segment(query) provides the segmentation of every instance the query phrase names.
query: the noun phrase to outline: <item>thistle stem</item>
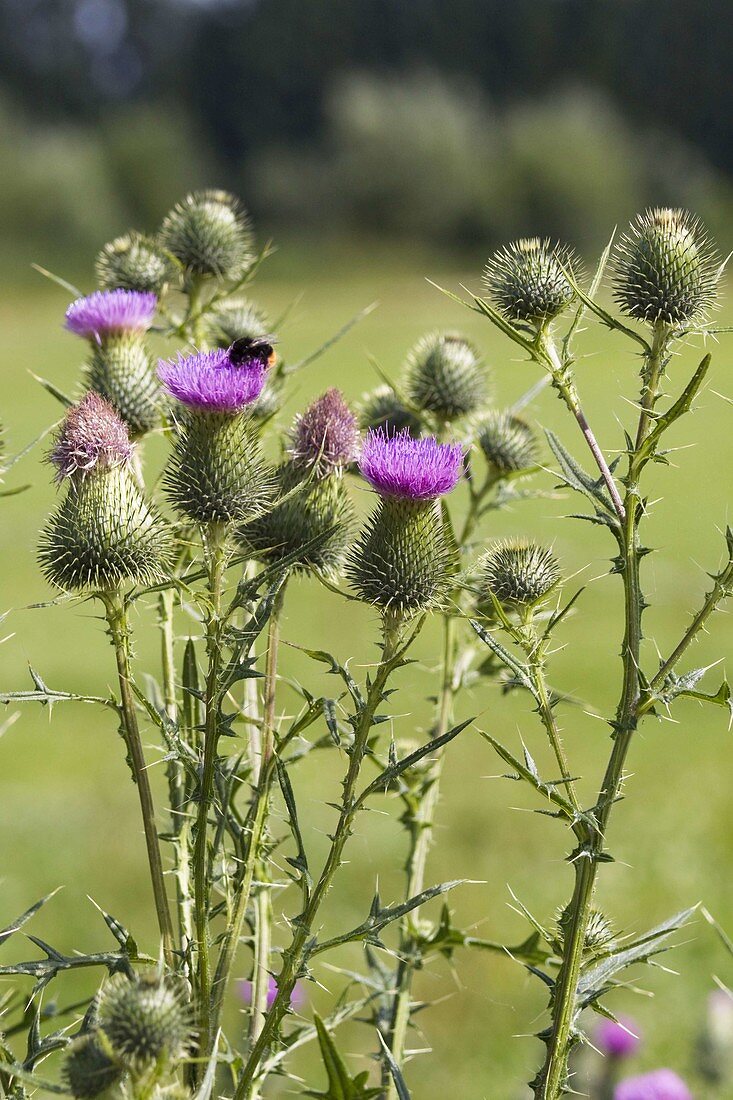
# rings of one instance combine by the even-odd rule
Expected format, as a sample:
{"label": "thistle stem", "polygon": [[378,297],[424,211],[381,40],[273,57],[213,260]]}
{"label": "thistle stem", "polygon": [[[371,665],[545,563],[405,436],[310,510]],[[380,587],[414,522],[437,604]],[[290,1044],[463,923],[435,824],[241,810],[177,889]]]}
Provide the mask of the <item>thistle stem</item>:
{"label": "thistle stem", "polygon": [[130,633],[124,596],[119,590],[103,594],[107,620],[115,652],[121,701],[122,730],[127,748],[128,760],[139,797],[151,880],[159,928],[166,964],[173,969],[175,963],[173,929],[165,884],[159,839],[155,821],[155,808],[144,755],[132,690],[132,675],[130,663]]}
{"label": "thistle stem", "polygon": [[208,863],[208,830],[209,814],[212,803],[219,733],[219,717],[220,697],[219,688],[222,648],[222,593],[226,559],[226,530],[224,525],[211,523],[206,532],[210,603],[206,626],[206,646],[208,666],[205,694],[205,720],[203,761],[200,785],[193,856],[194,902],[194,915],[197,950],[195,982],[201,1052],[207,1055],[211,1048],[211,997],[212,993],[209,932],[210,877]]}
{"label": "thistle stem", "polygon": [[284,953],[282,968],[277,980],[278,991],[237,1083],[233,1100],[251,1100],[255,1086],[258,1068],[265,1052],[275,1040],[289,1007],[294,988],[308,957],[316,917],[341,864],[343,852],[352,831],[358,807],[356,788],[376,710],[383,699],[383,693],[390,674],[402,656],[399,647],[402,623],[385,622],[385,635],[381,660],[364,704],[360,707],[346,775],[343,784],[343,795],[338,820],[322,872],[294,926],[295,931],[291,943]]}

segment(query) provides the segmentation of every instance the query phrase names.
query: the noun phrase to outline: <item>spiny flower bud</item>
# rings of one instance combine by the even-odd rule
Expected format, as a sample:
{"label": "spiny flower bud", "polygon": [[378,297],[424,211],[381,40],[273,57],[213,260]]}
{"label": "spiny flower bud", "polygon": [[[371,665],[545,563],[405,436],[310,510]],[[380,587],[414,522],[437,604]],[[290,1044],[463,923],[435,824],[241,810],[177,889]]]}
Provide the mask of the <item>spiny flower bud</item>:
{"label": "spiny flower bud", "polygon": [[718,265],[715,250],[700,221],[684,210],[668,209],[651,209],[636,218],[617,246],[614,265],[614,295],[619,306],[627,315],[650,324],[661,322],[671,325],[680,324],[698,317],[715,302]]}
{"label": "spiny flower bud", "polygon": [[549,240],[535,237],[521,239],[496,252],[489,260],[484,271],[484,282],[490,298],[501,312],[510,319],[537,325],[541,325],[558,316],[573,299],[574,293],[563,268],[572,272],[577,263],[571,249],[562,245],[552,246]]}
{"label": "spiny flower bud", "polygon": [[407,430],[412,437],[419,436],[421,428],[420,420],[417,414],[403,404],[390,386],[384,384],[362,398],[359,417],[361,427],[368,430],[383,430],[388,436]]}
{"label": "spiny flower bud", "polygon": [[104,290],[121,289],[131,291],[150,292],[160,297],[166,286],[176,277],[176,267],[171,257],[166,255],[155,242],[134,231],[107,243],[98,254],[95,265],[95,272],[99,286]]}
{"label": "spiny flower bud", "polygon": [[356,460],[360,440],[357,419],[337,388],[331,388],[318,398],[301,414],[296,417],[291,436],[290,454],[295,465],[306,471],[313,470],[318,478],[339,472]]}
{"label": "spiny flower bud", "polygon": [[171,550],[171,538],[165,522],[145,501],[130,470],[132,448],[125,426],[109,403],[93,392],[69,410],[49,459],[57,468],[56,481],[66,485],[66,494],[59,509],[51,516],[41,538],[39,557],[42,569],[50,582],[69,591],[90,588],[110,590],[124,582],[150,583],[160,578]]}
{"label": "spiny flower bud", "polygon": [[185,406],[185,414],[179,424],[173,452],[165,473],[165,487],[175,506],[182,514],[200,523],[218,522],[235,523],[249,520],[260,514],[269,498],[272,487],[263,462],[255,424],[248,410],[261,393],[265,379],[265,368],[259,360],[235,366],[225,348],[160,362],[158,374],[165,388]]}
{"label": "spiny flower bud", "polygon": [[265,312],[247,299],[231,299],[219,306],[210,318],[210,327],[216,343],[222,347],[228,347],[236,341],[244,338],[255,339],[266,336],[270,330]]}
{"label": "spiny flower bud", "polygon": [[161,244],[180,261],[189,275],[231,279],[241,274],[252,257],[252,232],[247,214],[233,195],[219,190],[209,190],[190,194],[170,211],[164,220],[160,232]]}
{"label": "spiny flower bud", "polygon": [[90,1032],[79,1037],[69,1046],[63,1068],[63,1077],[71,1095],[82,1100],[92,1100],[119,1082],[123,1074],[122,1068],[114,1058],[109,1042],[102,1032]]}
{"label": "spiny flower bud", "polygon": [[440,444],[432,437],[413,440],[406,431],[390,438],[382,431],[368,433],[360,461],[360,471],[383,498],[368,520],[349,558],[348,570],[350,582],[363,600],[376,604],[384,611],[410,614],[438,605],[447,591],[452,561],[437,500],[455,487],[462,470],[462,448],[457,444]]}
{"label": "spiny flower bud", "polygon": [[549,550],[534,543],[523,540],[508,540],[496,544],[478,563],[481,588],[490,591],[500,603],[531,606],[543,599],[560,580],[560,571],[557,561]]}
{"label": "spiny flower bud", "polygon": [[351,538],[354,510],[343,480],[334,476],[309,479],[307,473],[292,460],[282,464],[276,475],[278,504],[239,530],[238,535],[245,548],[254,556],[273,564],[302,550],[293,567],[296,571],[312,569],[321,575],[333,577],[342,570]]}
{"label": "spiny flower bud", "polygon": [[119,289],[95,293],[72,303],[66,314],[66,326],[70,330],[89,339],[92,351],[85,370],[88,385],[111,403],[127,424],[133,436],[141,435],[160,424],[160,391],[143,335],[151,325],[157,305],[156,294]]}
{"label": "spiny flower bud", "polygon": [[181,989],[155,975],[145,975],[131,979],[119,973],[111,978],[100,994],[98,1004],[98,1021],[115,1055],[135,1066],[164,1062],[177,1062],[187,1054],[191,1039],[190,1017]]}
{"label": "spiny flower bud", "polygon": [[433,413],[442,421],[452,421],[477,410],[485,402],[487,395],[485,370],[478,352],[466,339],[456,334],[435,332],[421,339],[408,354],[405,384],[405,394],[417,408]]}
{"label": "spiny flower bud", "polygon": [[476,435],[477,441],[490,467],[499,475],[507,475],[531,468],[536,465],[539,455],[538,441],[532,428],[526,421],[508,411],[492,410],[476,424]]}

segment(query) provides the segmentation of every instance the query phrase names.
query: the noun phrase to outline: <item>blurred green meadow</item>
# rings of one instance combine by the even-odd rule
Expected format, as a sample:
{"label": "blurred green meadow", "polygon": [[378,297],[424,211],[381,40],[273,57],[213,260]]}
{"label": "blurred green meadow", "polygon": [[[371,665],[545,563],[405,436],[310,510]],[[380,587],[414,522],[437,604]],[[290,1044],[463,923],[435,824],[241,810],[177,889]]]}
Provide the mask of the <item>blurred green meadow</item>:
{"label": "blurred green meadow", "polygon": [[[143,949],[157,951],[137,803],[111,713],[92,705],[58,704],[52,711],[27,704],[0,741],[2,843],[0,927],[50,890],[63,887],[29,929],[63,951],[104,949],[111,939],[90,898],[127,925]],[[274,318],[295,301],[280,335],[285,358],[299,360],[374,299],[379,307],[313,365],[294,377],[282,423],[326,386],[337,385],[353,400],[379,382],[372,361],[395,378],[407,348],[431,327],[461,329],[481,346],[493,378],[497,405],[509,404],[537,380],[537,369],[518,360],[514,348],[477,316],[462,310],[427,283],[425,275],[454,291],[462,281],[476,289],[480,273],[406,247],[398,257],[353,245],[328,251],[285,242],[257,281],[254,296]],[[733,801],[731,794],[733,747],[726,711],[679,702],[670,721],[648,720],[635,738],[625,801],[617,807],[608,844],[616,862],[603,870],[598,901],[621,933],[639,932],[698,900],[733,931]],[[512,895],[547,924],[570,894],[569,837],[560,823],[530,811],[538,807],[519,785],[500,778],[503,766],[473,728],[468,728],[449,749],[428,881],[471,879],[448,896],[458,926],[493,940],[516,944],[529,933]],[[437,959],[418,976],[417,995],[433,1003],[419,1014],[410,1047],[433,1052],[414,1057],[406,1075],[416,1100],[434,1100],[445,1095],[505,1100],[523,1097],[541,1052],[531,1034],[542,1026],[546,989],[507,956],[459,950],[451,959]],[[673,647],[721,560],[733,465],[733,352],[723,336],[697,410],[674,430],[675,453],[649,477],[653,507],[646,538],[656,552],[645,560],[644,579],[652,605],[645,618],[647,670]],[[613,545],[605,531],[564,517],[580,508],[547,471],[535,480],[548,494],[490,518],[482,537],[526,533],[554,545],[572,589],[585,586],[575,614],[564,623],[551,677],[554,686],[587,702],[561,711],[568,754],[590,800],[605,764],[620,670],[620,583],[608,570]],[[99,695],[111,690],[115,668],[97,607],[83,602],[31,608],[53,597],[34,561],[38,529],[56,497],[40,443],[8,476],[6,488],[30,482],[29,490],[0,502],[0,610],[10,611],[0,630],[0,689],[30,688],[29,665],[53,688]],[[41,278],[21,291],[6,290],[0,302],[0,416],[13,454],[59,417],[59,405],[31,376],[37,373],[68,393],[77,388],[84,347],[61,327],[68,294]],[[693,1045],[715,977],[733,984],[733,960],[700,916],[663,967],[638,972],[638,990],[618,990],[609,1006],[638,1018],[645,1042],[634,1064],[645,1069],[668,1063],[684,1075],[690,1072]],[[339,931],[365,918],[377,881],[384,901],[401,897],[405,838],[395,818],[399,805],[387,798],[362,819],[323,919],[328,929]],[[622,426],[632,422],[638,364],[633,345],[587,321],[577,379],[595,432],[608,454],[622,442]],[[310,579],[290,587],[283,638],[297,646],[326,649],[358,666],[374,659],[378,625],[371,610],[343,602]],[[538,761],[551,770],[539,725],[523,697],[480,682],[461,699],[458,718],[470,717],[516,751],[523,737]],[[312,754],[295,774],[296,793],[312,851],[320,851],[330,826],[343,760],[336,748]],[[423,736],[429,726],[439,646],[432,626],[419,641],[420,662],[400,674],[393,702],[395,737]],[[724,610],[685,659],[683,670],[722,660],[705,682],[714,691],[733,655],[733,639]],[[551,392],[545,391],[528,412],[536,423],[553,429],[585,465],[586,458],[577,428]],[[280,708],[290,714],[298,702],[286,683],[292,677],[319,691],[336,689],[299,650],[285,647]],[[134,622],[137,669],[156,672],[155,607],[139,608]],[[45,995],[64,1003],[93,988],[98,974],[59,978]],[[679,391],[702,354],[701,341],[672,360],[669,391]],[[375,1037],[356,1022],[342,1030],[343,1052],[374,1050]],[[330,961],[346,970],[360,969],[360,952],[351,948]],[[157,439],[146,449],[146,468],[154,477],[164,450]],[[37,956],[36,946],[16,936],[6,957]],[[324,1079],[308,1051],[301,1061],[310,1083]],[[323,984],[337,990],[346,980],[336,971],[319,971]],[[273,1096],[300,1092],[297,1084],[285,1081]],[[325,994],[312,986],[312,1005],[326,1004]],[[246,977],[249,953],[242,948],[239,972]],[[366,509],[369,495],[356,485],[356,499]]]}

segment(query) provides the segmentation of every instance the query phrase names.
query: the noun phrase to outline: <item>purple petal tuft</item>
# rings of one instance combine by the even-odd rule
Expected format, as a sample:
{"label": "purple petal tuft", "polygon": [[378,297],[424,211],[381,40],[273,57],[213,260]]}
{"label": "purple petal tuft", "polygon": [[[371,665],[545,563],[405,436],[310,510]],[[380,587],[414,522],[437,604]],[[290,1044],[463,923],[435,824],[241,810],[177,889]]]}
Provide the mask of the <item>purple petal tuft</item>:
{"label": "purple petal tuft", "polygon": [[596,1029],[594,1041],[599,1050],[607,1056],[615,1058],[624,1058],[633,1055],[636,1051],[640,1043],[639,1031],[635,1021],[628,1017],[620,1017],[618,1022],[608,1019],[602,1019]]}
{"label": "purple petal tuft", "polygon": [[682,1080],[670,1069],[664,1068],[646,1074],[627,1079],[617,1086],[614,1093],[614,1100],[692,1100],[692,1094]]}
{"label": "purple petal tuft", "polygon": [[400,497],[417,500],[431,500],[450,492],[458,482],[462,471],[463,450],[460,444],[440,444],[432,437],[413,439],[407,430],[391,436],[380,429],[367,433],[359,465],[362,474],[381,495]]}
{"label": "purple petal tuft", "polygon": [[151,326],[157,305],[157,296],[153,293],[117,289],[109,291],[98,291],[88,296],[76,299],[66,311],[66,328],[72,332],[86,338],[95,339],[110,333],[120,332],[145,331]]}
{"label": "purple petal tuft", "polygon": [[60,481],[77,473],[86,474],[95,468],[119,465],[129,460],[133,450],[126,426],[112,406],[103,398],[94,392],[89,392],[78,404],[69,408],[49,457],[51,462],[57,467],[56,480]]}
{"label": "purple petal tuft", "polygon": [[254,361],[245,366],[232,365],[227,349],[218,349],[211,351],[198,353],[167,361],[159,361],[158,376],[169,393],[184,404],[197,408],[226,412],[236,412],[253,403],[259,396],[265,384],[266,371],[261,362]]}

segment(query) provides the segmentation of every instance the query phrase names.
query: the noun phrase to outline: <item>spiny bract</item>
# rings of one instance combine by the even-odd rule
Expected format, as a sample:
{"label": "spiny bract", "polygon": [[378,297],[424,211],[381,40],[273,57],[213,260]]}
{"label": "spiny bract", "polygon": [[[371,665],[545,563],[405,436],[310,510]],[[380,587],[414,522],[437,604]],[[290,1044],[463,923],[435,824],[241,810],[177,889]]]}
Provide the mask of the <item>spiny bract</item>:
{"label": "spiny bract", "polygon": [[701,317],[715,301],[719,265],[715,249],[700,221],[684,210],[658,209],[648,210],[634,221],[617,246],[614,262],[614,296],[623,312],[634,318],[653,324],[657,322],[675,325]]}
{"label": "spiny bract", "polygon": [[552,246],[549,240],[535,237],[521,239],[496,252],[489,260],[484,271],[484,282],[490,298],[501,312],[510,319],[540,325],[558,316],[573,299],[574,292],[563,268],[572,272],[578,266],[571,249],[562,245]]}
{"label": "spiny bract", "polygon": [[191,193],[168,213],[161,227],[160,238],[162,245],[180,261],[189,275],[222,278],[235,278],[243,272],[252,258],[253,238],[248,216],[237,199],[229,193],[217,189]]}
{"label": "spiny bract", "polygon": [[94,347],[86,369],[87,380],[90,388],[108,400],[126,423],[132,436],[139,436],[161,425],[161,391],[149,353],[143,340],[131,333]]}
{"label": "spiny bract", "polygon": [[509,411],[492,410],[476,424],[476,435],[477,441],[488,463],[497,474],[506,475],[528,469],[536,465],[539,455],[539,445],[534,431],[527,422]]}
{"label": "spiny bract", "polygon": [[435,414],[440,420],[452,421],[475,411],[483,405],[487,397],[486,370],[478,352],[468,340],[458,334],[434,332],[424,337],[408,352],[405,381],[405,393],[410,402],[419,409]]}
{"label": "spiny bract", "polygon": [[135,1064],[166,1061],[178,1061],[187,1054],[191,1039],[190,1014],[181,988],[155,975],[145,975],[131,979],[121,973],[112,977],[103,989],[98,1000],[98,1021],[115,1055]]}
{"label": "spiny bract", "polygon": [[266,336],[270,332],[266,314],[257,306],[246,299],[230,299],[219,306],[209,319],[209,325],[215,342],[221,347],[228,347],[237,340],[245,338],[253,339]]}
{"label": "spiny bract", "polygon": [[394,435],[405,430],[413,437],[419,436],[421,428],[420,419],[416,412],[407,407],[389,385],[382,385],[362,398],[359,413],[360,426],[365,429],[381,430],[388,435]]}
{"label": "spiny bract", "polygon": [[520,605],[532,605],[544,598],[558,582],[561,576],[557,561],[549,549],[525,540],[508,540],[496,544],[478,563],[480,586],[492,593],[499,602]]}
{"label": "spiny bract", "polygon": [[92,1100],[119,1082],[123,1075],[123,1069],[114,1058],[110,1045],[104,1034],[97,1032],[90,1032],[80,1036],[69,1045],[63,1068],[63,1077],[71,1095],[82,1100]]}
{"label": "spiny bract", "polygon": [[121,289],[153,293],[160,296],[167,285],[175,279],[178,270],[171,256],[167,255],[155,242],[134,231],[117,238],[104,246],[98,254],[95,264],[95,273],[100,289]]}

